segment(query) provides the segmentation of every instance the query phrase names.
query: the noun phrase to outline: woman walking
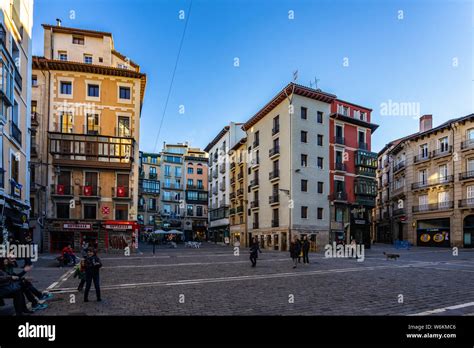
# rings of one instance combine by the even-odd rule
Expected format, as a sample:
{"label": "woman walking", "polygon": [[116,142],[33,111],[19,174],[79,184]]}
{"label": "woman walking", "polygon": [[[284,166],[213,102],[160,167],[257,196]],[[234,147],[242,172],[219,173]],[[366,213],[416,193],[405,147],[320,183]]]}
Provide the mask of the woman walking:
{"label": "woman walking", "polygon": [[86,286],[84,294],[84,302],[88,302],[88,296],[91,286],[93,280],[96,293],[97,301],[99,302],[101,301],[100,284],[99,273],[99,269],[103,266],[100,260],[97,256],[95,251],[91,248],[89,248],[85,262],[85,268]]}
{"label": "woman walking", "polygon": [[250,260],[252,264],[252,267],[256,267],[257,260],[258,256],[258,252],[262,253],[259,247],[259,244],[256,237],[255,236],[252,240],[250,247]]}
{"label": "woman walking", "polygon": [[290,244],[290,255],[294,263],[293,268],[297,268],[298,260],[301,250],[301,244],[297,236],[295,236],[293,240]]}
{"label": "woman walking", "polygon": [[302,247],[303,259],[303,263],[309,265],[309,254],[310,244],[306,235],[303,238]]}

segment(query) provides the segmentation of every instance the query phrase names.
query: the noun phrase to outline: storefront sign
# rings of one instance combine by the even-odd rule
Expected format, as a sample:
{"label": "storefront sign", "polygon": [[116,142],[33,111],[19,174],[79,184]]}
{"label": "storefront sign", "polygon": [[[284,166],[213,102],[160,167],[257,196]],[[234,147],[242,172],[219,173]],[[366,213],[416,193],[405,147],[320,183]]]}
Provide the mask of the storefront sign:
{"label": "storefront sign", "polygon": [[90,230],[91,228],[91,224],[77,224],[65,223],[64,225],[63,223],[63,228],[66,229],[84,230]]}
{"label": "storefront sign", "polygon": [[355,224],[361,224],[362,225],[366,223],[366,221],[364,220],[363,220],[358,219],[354,220]]}
{"label": "storefront sign", "polygon": [[131,225],[120,224],[114,225],[108,224],[104,226],[106,229],[117,230],[132,230],[133,228],[133,226]]}

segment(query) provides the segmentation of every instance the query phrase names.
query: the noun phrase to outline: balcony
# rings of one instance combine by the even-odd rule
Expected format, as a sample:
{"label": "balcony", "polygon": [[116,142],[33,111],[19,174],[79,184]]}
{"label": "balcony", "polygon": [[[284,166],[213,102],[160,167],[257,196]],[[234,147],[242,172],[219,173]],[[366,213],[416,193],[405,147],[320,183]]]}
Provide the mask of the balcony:
{"label": "balcony", "polygon": [[76,167],[80,166],[105,169],[131,170],[134,159],[134,139],[116,137],[84,135],[54,132],[48,132],[49,142],[49,150],[53,158],[53,165],[57,165],[65,167]]}
{"label": "balcony", "polygon": [[237,191],[237,197],[239,197],[243,195],[244,194],[244,190],[243,188],[239,188]]}
{"label": "balcony", "polygon": [[148,207],[147,211],[150,212],[157,212],[157,210],[158,210],[156,205],[154,206]]}
{"label": "balcony", "polygon": [[271,205],[275,204],[279,204],[280,200],[279,199],[279,194],[275,194],[270,196],[269,197],[269,204]]}
{"label": "balcony", "polygon": [[463,199],[458,201],[458,208],[467,208],[474,209],[474,198],[466,198],[468,199]]}
{"label": "balcony", "polygon": [[272,129],[272,136],[278,134],[280,131],[280,127],[279,125],[275,125]]}
{"label": "balcony", "polygon": [[74,187],[71,185],[55,184],[57,185],[51,185],[51,196],[68,197],[66,196],[72,197],[74,194]]}
{"label": "balcony", "polygon": [[440,177],[433,179],[423,181],[414,183],[413,182],[411,186],[412,190],[419,189],[421,189],[436,185],[446,185],[451,183],[455,180],[453,175],[449,175],[445,177]]}
{"label": "balcony", "polygon": [[83,185],[85,186],[80,186],[80,197],[85,198],[99,198],[101,189],[99,186],[95,185]]}
{"label": "balcony", "polygon": [[276,179],[279,179],[279,171],[278,169],[274,169],[273,171],[269,173],[269,180],[272,181]]}
{"label": "balcony", "polygon": [[393,213],[391,214],[395,217],[397,216],[401,216],[406,214],[406,210],[403,208],[399,208],[401,209],[397,209],[393,210]]}
{"label": "balcony", "polygon": [[234,185],[236,181],[235,176],[232,176],[230,179],[230,184],[233,185]]}
{"label": "balcony", "polygon": [[236,199],[236,193],[235,192],[231,192],[229,196],[230,200],[232,200]]}
{"label": "balcony", "polygon": [[219,171],[222,175],[223,174],[226,172],[226,168],[225,163],[224,163],[220,165],[219,167]]}
{"label": "balcony", "polygon": [[250,163],[252,168],[259,166],[260,162],[260,161],[258,157],[253,159],[252,159]]}
{"label": "balcony", "polygon": [[273,148],[269,150],[269,158],[272,158],[278,156],[280,153],[280,147],[278,146],[277,146],[273,147]]}
{"label": "balcony", "polygon": [[338,171],[344,171],[345,173],[346,169],[346,168],[345,164],[337,162],[335,164],[335,170]]}
{"label": "balcony", "polygon": [[38,126],[39,124],[39,114],[36,112],[31,112],[31,125],[34,126]]}
{"label": "balcony", "polygon": [[231,171],[235,170],[236,166],[236,163],[235,162],[231,162],[230,165],[230,169]]}
{"label": "balcony", "polygon": [[368,144],[364,142],[358,142],[358,149],[364,150],[368,150]]}
{"label": "balcony", "polygon": [[474,171],[468,171],[460,173],[459,174],[459,180],[465,180],[474,178]]}
{"label": "balcony", "polygon": [[164,195],[163,194],[162,201],[167,202],[179,203],[181,200],[180,198],[175,196],[169,195],[168,196]]}
{"label": "balcony", "polygon": [[414,163],[420,163],[429,160],[431,157],[429,152],[427,150],[427,152],[419,154],[419,155],[414,156]]}
{"label": "balcony", "polygon": [[341,136],[335,136],[334,140],[335,142],[335,144],[344,145],[345,145],[345,138]]}
{"label": "balcony", "polygon": [[395,173],[399,171],[400,170],[405,168],[405,161],[401,161],[396,164],[394,164],[393,168],[393,172]]}
{"label": "balcony", "polygon": [[210,174],[208,177],[208,182],[212,182],[212,177]]}
{"label": "balcony", "polygon": [[229,212],[229,216],[230,214],[231,216],[236,214],[236,208],[230,208]]}
{"label": "balcony", "polygon": [[114,199],[118,199],[127,200],[132,199],[131,188],[127,186],[118,186],[112,188],[112,198]]}
{"label": "balcony", "polygon": [[413,213],[427,212],[434,211],[445,210],[452,209],[454,205],[454,201],[447,201],[445,202],[441,202],[430,204],[421,205],[415,206],[414,205],[412,209]]}
{"label": "balcony", "polygon": [[403,185],[399,187],[392,186],[392,198],[395,198],[405,193],[405,185]]}
{"label": "balcony", "polygon": [[244,173],[243,172],[239,172],[237,177],[238,179],[238,181],[242,181],[244,177]]}
{"label": "balcony", "polygon": [[271,227],[279,227],[279,219],[275,219],[271,221]]}
{"label": "balcony", "polygon": [[189,190],[205,190],[205,188],[201,185],[186,185],[186,189]]}
{"label": "balcony", "polygon": [[214,186],[212,189],[212,193],[213,195],[217,195],[218,188],[216,187],[218,186]]}
{"label": "balcony", "polygon": [[259,229],[259,223],[257,222],[253,222],[252,226],[254,230],[255,229]]}
{"label": "balcony", "polygon": [[362,196],[356,195],[356,196],[355,200],[357,204],[366,206],[373,207],[375,206],[375,196]]}
{"label": "balcony", "polygon": [[259,180],[258,178],[254,178],[254,179],[250,181],[250,185],[252,189],[258,187],[259,185]]}
{"label": "balcony", "polygon": [[330,195],[330,200],[333,201],[347,201],[347,192],[343,191],[339,191],[341,192],[332,193],[334,194]]}
{"label": "balcony", "polygon": [[152,180],[156,180],[158,176],[157,177],[157,173],[149,173],[149,179]]}
{"label": "balcony", "polygon": [[224,181],[220,183],[219,186],[220,191],[224,191],[226,190],[226,186]]}
{"label": "balcony", "polygon": [[461,150],[465,150],[472,149],[474,148],[474,139],[468,139],[466,140],[461,142]]}
{"label": "balcony", "polygon": [[259,206],[259,201],[257,200],[255,200],[251,202],[250,205],[251,209],[258,208]]}
{"label": "balcony", "polygon": [[243,212],[243,206],[238,206],[236,210],[237,214],[242,214]]}
{"label": "balcony", "polygon": [[166,183],[166,182],[162,184],[164,189],[181,190],[183,189],[183,185],[182,184],[172,183]]}
{"label": "balcony", "polygon": [[218,172],[217,171],[213,171],[212,176],[212,178],[216,179],[218,176]]}
{"label": "balcony", "polygon": [[20,129],[18,127],[14,122],[11,122],[11,135],[20,146],[22,143],[22,133]]}
{"label": "balcony", "polygon": [[367,167],[361,167],[357,166],[356,169],[356,175],[366,176],[371,177],[376,177],[376,169]]}
{"label": "balcony", "polygon": [[452,146],[450,145],[451,146],[447,146],[439,148],[433,151],[432,156],[432,158],[436,158],[441,157],[448,155],[452,153]]}

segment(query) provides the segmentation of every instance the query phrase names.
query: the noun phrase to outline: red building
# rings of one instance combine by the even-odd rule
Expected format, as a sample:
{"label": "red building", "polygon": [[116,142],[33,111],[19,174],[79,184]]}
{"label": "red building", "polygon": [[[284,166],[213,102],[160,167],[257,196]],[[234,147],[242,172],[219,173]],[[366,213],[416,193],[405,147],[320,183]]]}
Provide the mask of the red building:
{"label": "red building", "polygon": [[329,129],[330,152],[329,156],[330,168],[330,241],[343,242],[348,243],[353,239],[370,247],[371,210],[375,207],[375,198],[377,194],[376,180],[377,154],[371,151],[371,137],[378,125],[371,123],[371,109],[341,100],[335,99],[331,106],[331,111]]}

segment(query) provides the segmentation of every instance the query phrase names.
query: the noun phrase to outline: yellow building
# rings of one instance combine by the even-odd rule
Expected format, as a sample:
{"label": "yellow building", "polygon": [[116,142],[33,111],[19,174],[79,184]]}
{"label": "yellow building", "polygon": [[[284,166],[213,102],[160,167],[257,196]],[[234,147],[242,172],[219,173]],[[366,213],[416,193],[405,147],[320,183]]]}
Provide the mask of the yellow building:
{"label": "yellow building", "polygon": [[1,66],[0,95],[1,99],[0,108],[0,207],[2,230],[0,237],[0,243],[6,242],[9,236],[22,242],[28,231],[28,215],[30,206],[29,197],[29,178],[28,163],[30,156],[30,137],[29,130],[31,122],[30,109],[31,91],[29,87],[31,83],[31,44],[33,8],[33,0],[17,0],[15,1],[0,1],[0,62]]}
{"label": "yellow building", "polygon": [[[44,188],[45,199],[41,200],[42,205],[36,207],[36,214],[41,215],[45,213],[47,230],[44,234],[45,247],[50,251],[58,251],[69,243],[77,250],[84,240],[102,250],[122,250],[128,246],[133,248],[138,232],[137,215],[139,172],[139,140],[140,118],[146,83],[146,75],[141,73],[138,65],[115,50],[111,33],[63,27],[59,21],[56,26],[44,24],[44,57],[33,57],[33,94],[32,103],[37,111],[37,138],[33,144],[37,149],[40,164],[34,168],[40,175],[35,175],[38,187]],[[32,191],[32,197],[39,194]]]}
{"label": "yellow building", "polygon": [[229,212],[230,222],[230,229],[231,243],[235,244],[237,242],[243,247],[249,246],[250,242],[247,232],[247,192],[246,188],[247,182],[247,138],[242,138],[240,142],[236,143],[229,153],[231,162],[230,165],[230,208]]}
{"label": "yellow building", "polygon": [[474,113],[460,118],[453,119],[433,128],[431,115],[425,115],[420,118],[420,132],[392,142],[379,153],[379,168],[378,172],[379,190],[376,212],[377,228],[376,235],[378,241],[387,242],[398,240],[406,240],[415,245],[422,246],[459,247],[474,247]]}

